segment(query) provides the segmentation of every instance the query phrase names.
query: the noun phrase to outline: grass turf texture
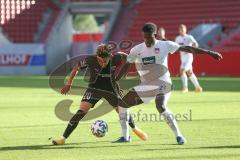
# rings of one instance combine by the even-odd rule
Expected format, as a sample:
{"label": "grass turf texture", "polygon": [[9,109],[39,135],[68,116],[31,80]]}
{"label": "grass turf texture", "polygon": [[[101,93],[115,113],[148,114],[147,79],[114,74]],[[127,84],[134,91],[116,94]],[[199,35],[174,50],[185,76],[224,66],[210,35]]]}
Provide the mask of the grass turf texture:
{"label": "grass turf texture", "polygon": [[181,81],[177,78],[172,78],[175,85],[175,90],[172,94],[169,104],[169,106],[174,113],[185,114],[189,116],[191,110],[191,121],[180,121],[179,125],[188,142],[185,146],[176,145],[175,138],[165,122],[150,122],[149,117],[147,122],[144,114],[157,113],[153,103],[132,108],[131,112],[137,116],[138,111],[142,115],[135,118],[137,125],[148,133],[150,139],[144,142],[139,139],[131,132],[132,142],[125,144],[114,144],[110,142],[119,138],[121,132],[117,114],[112,112],[99,118],[106,121],[109,126],[109,133],[104,138],[97,138],[92,135],[90,131],[90,125],[93,121],[86,121],[80,124],[64,146],[52,146],[48,138],[61,136],[66,126],[66,122],[59,120],[54,113],[54,107],[60,100],[69,99],[74,100],[70,111],[74,112],[78,109],[80,98],[79,96],[63,96],[50,89],[48,85],[48,77],[27,76],[23,77],[0,76],[0,134],[1,138],[0,149],[0,160],[20,160],[24,159],[33,160],[44,160],[48,159],[55,160],[77,160],[75,159],[90,160],[94,159],[101,160],[136,160],[183,159],[197,159],[201,160],[206,159],[221,159],[232,160],[239,159],[240,155],[240,140],[239,136],[240,116],[240,78],[200,78],[200,84],[204,87],[204,92],[196,95],[193,91],[186,94],[181,94],[179,90]]}

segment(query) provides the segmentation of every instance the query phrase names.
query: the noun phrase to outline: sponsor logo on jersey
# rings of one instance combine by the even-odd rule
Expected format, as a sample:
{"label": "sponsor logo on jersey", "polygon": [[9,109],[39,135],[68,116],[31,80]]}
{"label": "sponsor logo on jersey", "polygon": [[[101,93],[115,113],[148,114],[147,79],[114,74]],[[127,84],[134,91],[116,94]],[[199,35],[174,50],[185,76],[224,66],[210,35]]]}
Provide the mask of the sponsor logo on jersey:
{"label": "sponsor logo on jersey", "polygon": [[98,74],[98,76],[102,77],[107,78],[111,77],[111,74]]}
{"label": "sponsor logo on jersey", "polygon": [[160,48],[155,48],[155,54],[159,54],[160,52]]}
{"label": "sponsor logo on jersey", "polygon": [[155,61],[155,56],[150,56],[152,57],[148,57],[142,58],[142,61],[144,65],[151,64],[155,64],[156,60]]}

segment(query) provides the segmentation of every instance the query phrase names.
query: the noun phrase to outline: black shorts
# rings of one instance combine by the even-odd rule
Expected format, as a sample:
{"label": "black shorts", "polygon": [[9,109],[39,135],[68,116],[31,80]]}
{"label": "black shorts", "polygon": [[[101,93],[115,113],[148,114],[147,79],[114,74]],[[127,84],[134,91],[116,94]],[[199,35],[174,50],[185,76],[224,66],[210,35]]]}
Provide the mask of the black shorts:
{"label": "black shorts", "polygon": [[93,105],[92,107],[94,107],[95,104],[102,98],[106,99],[110,105],[114,107],[118,107],[119,103],[120,99],[121,101],[120,94],[115,92],[116,91],[109,91],[93,88],[88,88],[85,92],[81,101],[82,102],[88,102],[92,104]]}

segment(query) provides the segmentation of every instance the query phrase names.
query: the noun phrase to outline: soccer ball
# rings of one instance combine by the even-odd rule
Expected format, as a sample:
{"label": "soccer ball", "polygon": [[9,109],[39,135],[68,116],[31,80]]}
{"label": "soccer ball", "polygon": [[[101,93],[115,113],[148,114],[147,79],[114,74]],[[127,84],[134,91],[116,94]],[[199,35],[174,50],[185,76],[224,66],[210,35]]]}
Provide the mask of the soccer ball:
{"label": "soccer ball", "polygon": [[93,123],[92,123],[91,127],[91,131],[94,136],[99,137],[104,137],[108,131],[108,127],[107,123],[101,120],[97,120]]}

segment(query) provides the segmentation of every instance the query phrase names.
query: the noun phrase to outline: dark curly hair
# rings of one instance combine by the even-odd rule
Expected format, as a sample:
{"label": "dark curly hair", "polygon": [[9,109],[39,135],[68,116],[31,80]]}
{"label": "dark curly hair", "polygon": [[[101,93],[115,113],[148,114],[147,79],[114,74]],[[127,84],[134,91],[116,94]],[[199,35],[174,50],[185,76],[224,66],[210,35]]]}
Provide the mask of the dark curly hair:
{"label": "dark curly hair", "polygon": [[97,48],[96,53],[98,56],[104,58],[105,57],[109,57],[111,55],[111,51],[108,45],[106,44],[100,44]]}

